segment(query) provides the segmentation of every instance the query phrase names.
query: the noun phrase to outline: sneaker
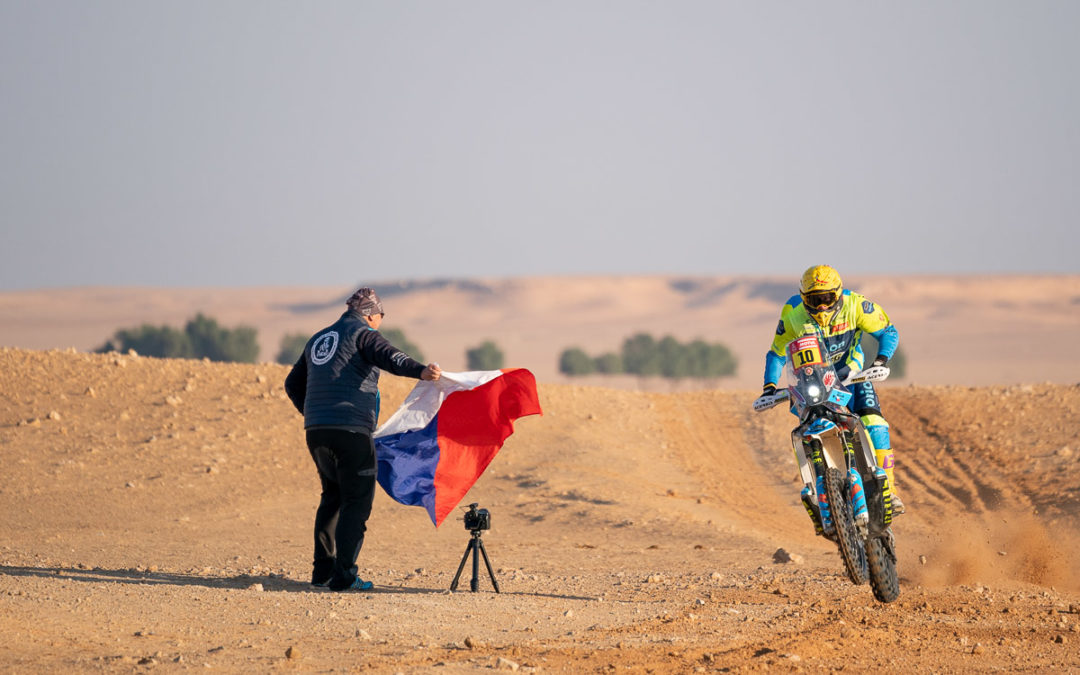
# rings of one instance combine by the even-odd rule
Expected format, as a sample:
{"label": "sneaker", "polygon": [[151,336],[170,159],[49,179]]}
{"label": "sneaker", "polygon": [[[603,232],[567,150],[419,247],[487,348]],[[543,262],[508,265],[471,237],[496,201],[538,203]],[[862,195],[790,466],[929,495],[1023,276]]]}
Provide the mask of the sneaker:
{"label": "sneaker", "polygon": [[904,514],[906,509],[904,504],[900,498],[894,493],[891,497],[892,515],[893,517]]}
{"label": "sneaker", "polygon": [[369,581],[365,581],[358,577],[353,580],[352,584],[347,587],[339,589],[331,589],[339,592],[358,591],[362,591],[371,590],[373,587],[373,583]]}

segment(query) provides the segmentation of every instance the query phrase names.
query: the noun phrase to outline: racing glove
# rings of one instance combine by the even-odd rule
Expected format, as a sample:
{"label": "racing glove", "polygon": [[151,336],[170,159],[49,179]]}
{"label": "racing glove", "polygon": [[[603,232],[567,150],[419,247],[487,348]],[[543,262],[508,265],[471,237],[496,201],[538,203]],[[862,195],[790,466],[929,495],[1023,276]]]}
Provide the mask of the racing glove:
{"label": "racing glove", "polygon": [[889,358],[881,355],[879,355],[873,360],[872,366],[877,367],[888,367]]}
{"label": "racing glove", "polygon": [[771,408],[776,403],[772,398],[776,392],[776,386],[772,383],[764,385],[761,396],[755,400],[753,406],[754,410],[760,412]]}

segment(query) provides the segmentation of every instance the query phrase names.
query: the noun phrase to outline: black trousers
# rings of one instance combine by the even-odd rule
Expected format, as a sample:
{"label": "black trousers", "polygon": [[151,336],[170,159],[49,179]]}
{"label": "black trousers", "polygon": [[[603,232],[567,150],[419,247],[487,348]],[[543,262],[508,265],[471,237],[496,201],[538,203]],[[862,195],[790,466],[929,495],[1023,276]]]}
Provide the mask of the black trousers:
{"label": "black trousers", "polygon": [[367,521],[371,512],[375,489],[377,470],[374,445],[370,434],[337,429],[311,429],[306,432],[307,445],[318,470],[322,488],[321,500],[316,514],[314,530],[313,583],[328,582],[329,588],[337,590],[350,586],[356,578],[357,569],[356,560],[363,544]]}

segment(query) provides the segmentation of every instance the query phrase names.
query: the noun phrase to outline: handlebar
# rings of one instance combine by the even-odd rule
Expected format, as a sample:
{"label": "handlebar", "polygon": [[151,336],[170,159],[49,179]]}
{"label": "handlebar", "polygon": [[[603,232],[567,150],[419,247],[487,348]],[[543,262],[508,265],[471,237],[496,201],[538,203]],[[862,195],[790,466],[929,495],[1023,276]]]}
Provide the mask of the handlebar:
{"label": "handlebar", "polygon": [[[842,383],[845,386],[870,381],[882,381],[890,375],[890,369],[885,366],[873,366],[864,370],[851,373]],[[753,403],[754,412],[762,412],[772,408],[788,400],[789,396],[787,389],[782,389],[769,396],[761,395]]]}
{"label": "handlebar", "polygon": [[762,395],[753,402],[753,409],[757,412],[762,412],[772,408],[787,400],[789,396],[787,389],[782,389],[769,396]]}
{"label": "handlebar", "polygon": [[872,366],[864,370],[850,373],[846,379],[841,383],[844,385],[854,384],[869,381],[882,381],[889,377],[891,370],[886,366]]}

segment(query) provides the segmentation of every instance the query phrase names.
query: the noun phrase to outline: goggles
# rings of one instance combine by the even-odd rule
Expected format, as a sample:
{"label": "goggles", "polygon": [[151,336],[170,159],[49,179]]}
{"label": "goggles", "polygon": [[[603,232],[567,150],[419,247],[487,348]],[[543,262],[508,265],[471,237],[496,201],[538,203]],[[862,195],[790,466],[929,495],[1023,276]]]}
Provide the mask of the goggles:
{"label": "goggles", "polygon": [[829,290],[827,291],[816,291],[804,295],[803,300],[806,306],[812,309],[824,309],[834,306],[839,299],[839,292],[835,290]]}

